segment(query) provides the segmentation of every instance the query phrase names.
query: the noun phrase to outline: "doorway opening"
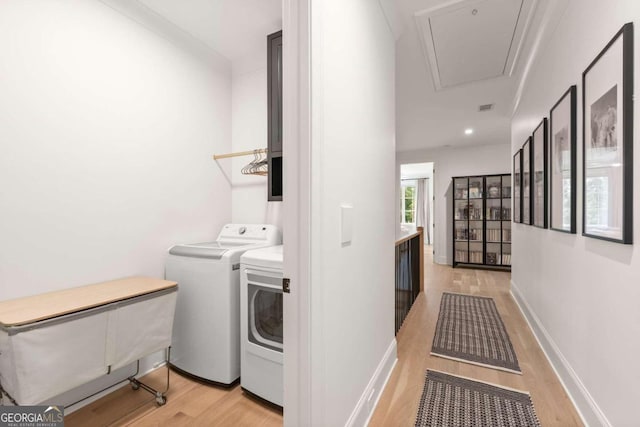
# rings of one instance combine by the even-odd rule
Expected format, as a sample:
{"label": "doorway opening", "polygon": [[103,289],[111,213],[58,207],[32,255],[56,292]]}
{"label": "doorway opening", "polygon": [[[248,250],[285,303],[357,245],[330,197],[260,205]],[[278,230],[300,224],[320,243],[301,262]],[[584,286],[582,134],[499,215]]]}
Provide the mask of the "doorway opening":
{"label": "doorway opening", "polygon": [[406,229],[411,229],[417,227],[424,227],[424,239],[425,245],[429,247],[426,252],[433,253],[434,229],[434,162],[425,162],[423,163],[416,163],[402,164],[400,168],[400,216],[401,228]]}

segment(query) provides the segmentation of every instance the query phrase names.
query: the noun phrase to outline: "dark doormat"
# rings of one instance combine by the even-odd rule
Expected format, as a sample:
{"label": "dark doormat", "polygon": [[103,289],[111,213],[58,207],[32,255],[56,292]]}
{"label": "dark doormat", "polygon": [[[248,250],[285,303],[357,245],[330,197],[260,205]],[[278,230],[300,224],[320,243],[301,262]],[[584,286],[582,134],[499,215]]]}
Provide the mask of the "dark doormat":
{"label": "dark doormat", "polygon": [[446,374],[436,371],[428,370],[415,424],[416,427],[465,427],[469,426],[496,427],[540,427],[531,399],[528,393],[521,392],[461,377]]}
{"label": "dark doormat", "polygon": [[492,298],[450,293],[443,293],[431,351],[432,355],[515,373],[521,374],[521,370],[512,344],[500,315]]}

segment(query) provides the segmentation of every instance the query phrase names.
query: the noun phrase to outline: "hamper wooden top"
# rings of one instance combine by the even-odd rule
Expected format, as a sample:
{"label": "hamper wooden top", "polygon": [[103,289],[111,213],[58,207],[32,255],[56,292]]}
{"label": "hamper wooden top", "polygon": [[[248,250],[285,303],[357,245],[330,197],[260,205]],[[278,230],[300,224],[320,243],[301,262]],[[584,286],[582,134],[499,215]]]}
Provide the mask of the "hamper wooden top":
{"label": "hamper wooden top", "polygon": [[60,316],[155,292],[177,286],[176,282],[147,277],[130,277],[101,283],[83,286],[0,302],[0,324],[6,327],[19,326]]}

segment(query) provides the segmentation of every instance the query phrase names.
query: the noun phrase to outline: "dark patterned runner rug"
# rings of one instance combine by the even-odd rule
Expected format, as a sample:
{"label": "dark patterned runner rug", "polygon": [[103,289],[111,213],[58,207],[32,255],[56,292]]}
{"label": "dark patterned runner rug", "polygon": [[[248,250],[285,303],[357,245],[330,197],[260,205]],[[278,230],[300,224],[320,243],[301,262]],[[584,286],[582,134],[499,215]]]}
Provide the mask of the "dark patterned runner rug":
{"label": "dark patterned runner rug", "polygon": [[529,394],[435,371],[428,370],[415,424],[416,427],[464,427],[468,426],[497,427],[540,427],[531,399]]}
{"label": "dark patterned runner rug", "polygon": [[511,342],[492,298],[448,293],[443,293],[431,353],[433,355],[515,373],[521,373],[517,358]]}

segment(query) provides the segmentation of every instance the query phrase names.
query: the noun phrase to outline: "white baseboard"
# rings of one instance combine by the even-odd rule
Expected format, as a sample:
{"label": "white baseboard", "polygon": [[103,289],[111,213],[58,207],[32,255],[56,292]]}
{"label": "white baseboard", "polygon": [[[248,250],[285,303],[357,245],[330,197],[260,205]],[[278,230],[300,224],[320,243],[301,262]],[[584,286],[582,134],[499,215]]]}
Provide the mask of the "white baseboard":
{"label": "white baseboard", "polygon": [[390,344],[363,393],[346,424],[345,427],[364,427],[368,424],[383,391],[388,381],[397,361],[397,343],[395,337]]}
{"label": "white baseboard", "polygon": [[436,256],[435,261],[438,264],[447,265],[451,265],[451,264],[447,258],[446,256]]}
{"label": "white baseboard", "polygon": [[543,325],[538,317],[529,305],[519,289],[513,281],[511,281],[511,293],[515,301],[526,320],[530,328],[568,395],[576,408],[583,422],[587,426],[596,426],[611,427],[611,423],[608,420],[561,351]]}

